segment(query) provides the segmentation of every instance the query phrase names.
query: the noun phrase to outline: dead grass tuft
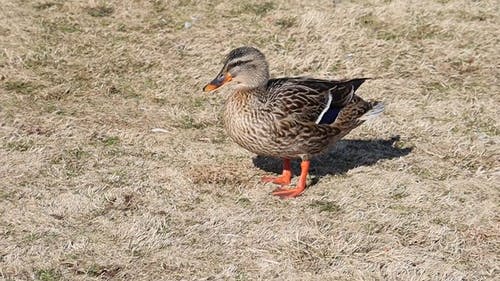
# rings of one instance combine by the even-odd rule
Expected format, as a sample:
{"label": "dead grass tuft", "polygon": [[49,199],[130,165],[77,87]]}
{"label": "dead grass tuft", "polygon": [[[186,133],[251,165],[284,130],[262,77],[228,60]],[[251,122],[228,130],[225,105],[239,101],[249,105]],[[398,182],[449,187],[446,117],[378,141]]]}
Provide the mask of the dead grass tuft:
{"label": "dead grass tuft", "polygon": [[212,165],[194,165],[188,173],[189,179],[195,184],[210,184],[231,185],[233,186],[241,184],[248,181],[248,179],[245,175],[242,170],[238,169],[236,165]]}

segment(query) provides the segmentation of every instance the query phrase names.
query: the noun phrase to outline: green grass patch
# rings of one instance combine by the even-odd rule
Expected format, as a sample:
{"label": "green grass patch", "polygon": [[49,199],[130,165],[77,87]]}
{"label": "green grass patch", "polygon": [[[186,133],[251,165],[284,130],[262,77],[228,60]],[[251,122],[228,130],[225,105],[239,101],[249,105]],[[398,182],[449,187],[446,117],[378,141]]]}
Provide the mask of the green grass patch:
{"label": "green grass patch", "polygon": [[393,143],[393,147],[397,149],[410,149],[415,147],[415,145],[411,142],[407,140],[401,140],[399,139]]}
{"label": "green grass patch", "polygon": [[94,7],[90,7],[86,8],[86,11],[90,16],[95,17],[106,17],[112,15],[114,11],[114,8],[103,4],[104,5],[99,5]]}
{"label": "green grass patch", "polygon": [[36,280],[43,281],[56,281],[61,280],[61,274],[55,269],[38,269],[35,274]]}
{"label": "green grass patch", "polygon": [[116,266],[103,266],[96,264],[92,264],[85,270],[85,274],[88,276],[93,277],[100,277],[104,279],[109,279],[114,277],[121,269],[120,267]]}
{"label": "green grass patch", "polygon": [[341,212],[341,207],[336,203],[332,201],[320,200],[316,200],[309,204],[311,207],[319,209],[319,212],[337,213]]}
{"label": "green grass patch", "polygon": [[3,86],[4,89],[8,91],[26,95],[28,95],[32,94],[41,88],[43,87],[30,81],[23,81],[15,80],[13,81],[6,81]]}
{"label": "green grass patch", "polygon": [[249,198],[243,197],[237,199],[237,203],[241,205],[246,206],[250,205],[251,202]]}
{"label": "green grass patch", "polygon": [[18,140],[14,141],[11,141],[6,143],[5,147],[9,150],[14,151],[24,152],[30,150],[33,146],[34,148],[34,141],[32,140]]}
{"label": "green grass patch", "polygon": [[108,136],[110,137],[105,137],[102,141],[102,143],[106,146],[112,146],[120,143],[120,140],[118,136]]}
{"label": "green grass patch", "polygon": [[275,6],[273,2],[265,2],[263,3],[245,3],[242,7],[243,11],[250,12],[258,16],[262,16],[266,14],[275,8]]}
{"label": "green grass patch", "polygon": [[200,108],[204,106],[207,102],[207,98],[203,96],[201,97],[196,97],[192,98],[191,102],[191,106],[195,108]]}
{"label": "green grass patch", "polygon": [[78,160],[81,160],[88,157],[90,155],[89,153],[85,151],[80,148],[75,148],[77,149],[69,150],[68,153],[70,156],[71,157]]}
{"label": "green grass patch", "polygon": [[291,28],[297,25],[297,21],[296,17],[287,16],[276,20],[275,25],[279,26],[282,29],[286,29]]}
{"label": "green grass patch", "polygon": [[195,121],[191,116],[184,116],[177,122],[176,126],[177,128],[186,129],[201,129],[205,128],[209,126],[209,124],[202,122]]}
{"label": "green grass patch", "polygon": [[232,10],[230,12],[230,16],[241,16],[242,14],[246,14],[253,15],[261,17],[265,15],[269,12],[275,9],[275,4],[273,2],[253,3],[248,3],[248,2],[238,6]]}
{"label": "green grass patch", "polygon": [[55,7],[59,8],[63,6],[63,3],[53,2],[46,2],[42,3],[37,3],[33,4],[33,8],[40,11],[40,10],[44,10],[49,9],[53,7]]}
{"label": "green grass patch", "polygon": [[90,153],[78,147],[78,148],[71,149],[67,149],[63,150],[63,153],[54,158],[49,162],[52,164],[56,164],[73,162],[77,162],[81,160],[83,160],[89,157]]}
{"label": "green grass patch", "polygon": [[94,264],[90,266],[85,270],[86,275],[93,277],[98,277],[102,274],[103,268],[102,266],[95,264]]}
{"label": "green grass patch", "polygon": [[90,156],[90,153],[78,147],[73,149],[65,149],[59,154],[55,156],[48,162],[52,165],[61,165],[64,170],[65,175],[69,178],[75,177],[82,174],[84,170],[87,160]]}
{"label": "green grass patch", "polygon": [[30,243],[35,241],[41,238],[41,235],[36,233],[30,233],[22,239],[24,243]]}

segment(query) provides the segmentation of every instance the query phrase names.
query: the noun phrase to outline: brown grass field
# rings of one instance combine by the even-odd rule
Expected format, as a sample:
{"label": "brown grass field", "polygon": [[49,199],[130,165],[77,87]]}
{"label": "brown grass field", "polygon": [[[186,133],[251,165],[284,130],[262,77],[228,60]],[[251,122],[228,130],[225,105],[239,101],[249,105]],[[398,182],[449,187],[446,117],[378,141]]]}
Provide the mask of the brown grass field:
{"label": "brown grass field", "polygon": [[[500,19],[499,1],[433,0],[239,1],[117,1],[2,0],[0,12],[0,280],[66,280],[499,280],[500,268],[500,125]],[[273,77],[302,75],[336,79],[365,76],[378,78],[365,83],[358,92],[364,98],[382,100],[387,108],[382,116],[356,129],[327,154],[314,158],[307,191],[297,199],[283,200],[270,195],[275,186],[260,183],[260,176],[279,172],[280,161],[250,154],[227,138],[221,123],[221,112],[231,86],[214,93],[203,93],[200,89],[218,73],[224,55],[233,48],[244,45],[258,46],[268,57]],[[300,163],[292,163],[297,173]]]}

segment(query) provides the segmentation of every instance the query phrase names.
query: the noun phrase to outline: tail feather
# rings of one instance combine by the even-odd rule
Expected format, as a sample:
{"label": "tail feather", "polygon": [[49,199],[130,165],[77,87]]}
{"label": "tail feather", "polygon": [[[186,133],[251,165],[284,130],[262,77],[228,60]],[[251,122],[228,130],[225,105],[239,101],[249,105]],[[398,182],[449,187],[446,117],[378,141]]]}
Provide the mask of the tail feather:
{"label": "tail feather", "polygon": [[354,89],[354,93],[366,80],[372,79],[370,78],[354,78],[356,79],[352,79],[344,81],[342,81],[346,84],[350,84],[353,85]]}
{"label": "tail feather", "polygon": [[376,101],[377,102],[372,102],[372,108],[368,111],[358,118],[358,120],[364,121],[372,119],[376,117],[381,114],[384,110],[384,104],[380,102]]}

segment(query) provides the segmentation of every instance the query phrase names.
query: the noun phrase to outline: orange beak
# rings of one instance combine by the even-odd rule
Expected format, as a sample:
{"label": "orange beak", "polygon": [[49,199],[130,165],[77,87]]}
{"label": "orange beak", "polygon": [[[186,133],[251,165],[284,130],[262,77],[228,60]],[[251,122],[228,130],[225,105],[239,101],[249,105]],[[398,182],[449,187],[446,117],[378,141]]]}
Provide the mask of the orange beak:
{"label": "orange beak", "polygon": [[212,91],[231,81],[232,79],[232,77],[230,73],[226,72],[226,74],[224,75],[220,74],[213,80],[203,88],[203,91],[206,92]]}

